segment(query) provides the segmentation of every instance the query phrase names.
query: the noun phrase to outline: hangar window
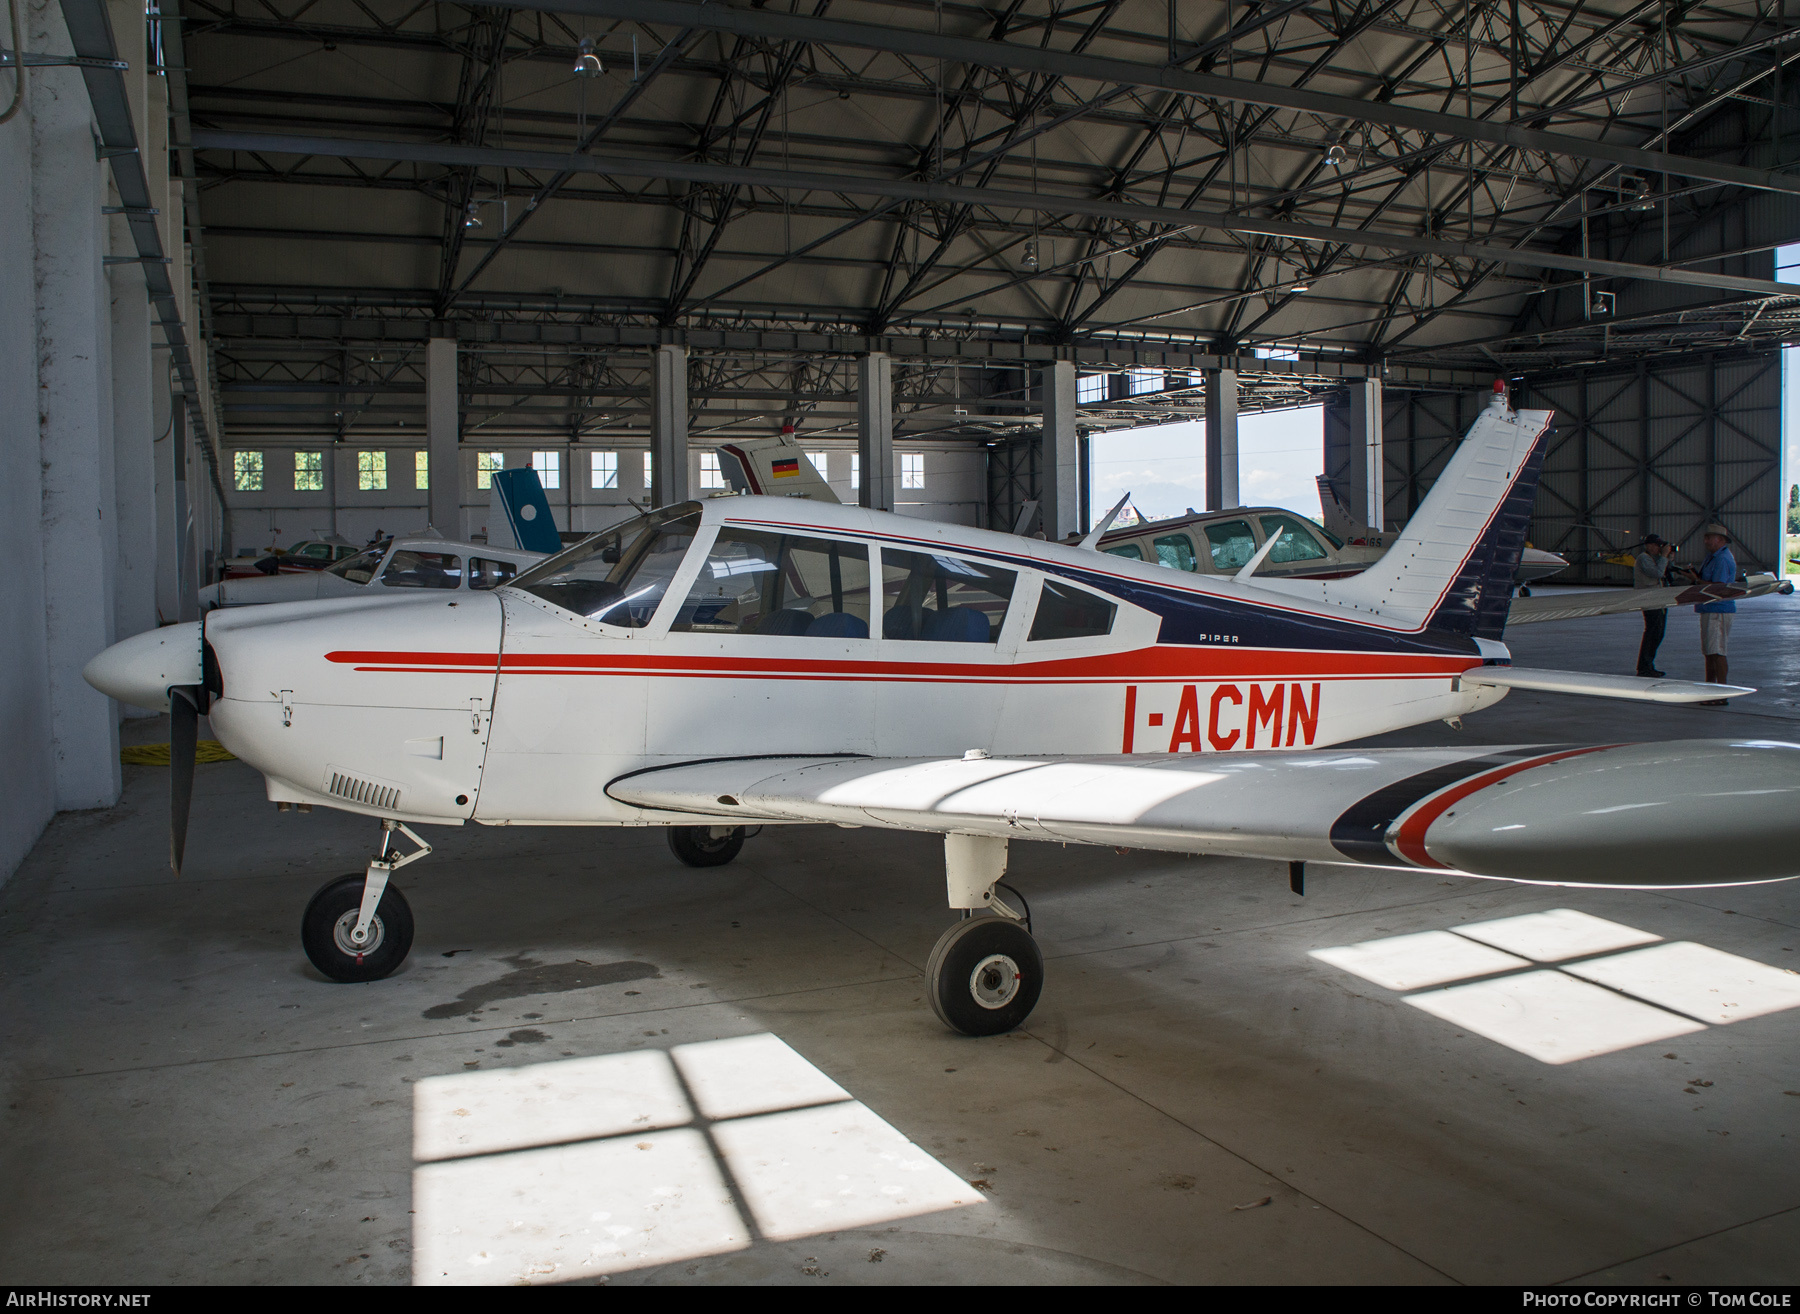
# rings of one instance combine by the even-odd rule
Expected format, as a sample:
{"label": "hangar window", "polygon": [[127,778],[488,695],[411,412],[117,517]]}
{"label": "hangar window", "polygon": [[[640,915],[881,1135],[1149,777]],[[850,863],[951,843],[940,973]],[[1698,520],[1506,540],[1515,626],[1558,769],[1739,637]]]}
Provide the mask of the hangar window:
{"label": "hangar window", "polygon": [[1280,535],[1266,560],[1270,566],[1303,561],[1327,559],[1327,553],[1307,527],[1291,516],[1277,515],[1263,515],[1261,521],[1265,537]]}
{"label": "hangar window", "polygon": [[850,458],[850,473],[848,483],[851,489],[860,489],[860,455],[852,454]]}
{"label": "hangar window", "polygon": [[645,451],[642,455],[642,486],[645,491],[650,490],[653,485],[653,454]]}
{"label": "hangar window", "polygon": [[591,487],[595,489],[616,489],[618,485],[618,455],[614,452],[592,452],[590,456],[591,476]]}
{"label": "hangar window", "polygon": [[925,485],[925,476],[922,453],[908,453],[901,456],[902,489],[923,489]]}
{"label": "hangar window", "polygon": [[883,636],[888,639],[995,643],[1003,626],[1017,578],[1014,572],[953,557],[883,548],[881,559],[884,601]]}
{"label": "hangar window", "polygon": [[319,452],[295,452],[294,457],[294,491],[324,491],[324,477],[323,454]]}
{"label": "hangar window", "polygon": [[382,585],[389,587],[455,589],[461,584],[461,561],[457,555],[451,554],[399,550],[394,553],[382,575]]}
{"label": "hangar window", "polygon": [[428,452],[420,451],[414,453],[414,470],[415,490],[428,490],[430,485],[429,476],[430,465]]}
{"label": "hangar window", "polygon": [[726,527],[721,530],[671,628],[684,631],[844,639],[869,638],[869,569],[867,545]]}
{"label": "hangar window", "polygon": [[700,454],[700,485],[702,489],[709,490],[723,489],[725,485],[717,452]]}
{"label": "hangar window", "polygon": [[387,474],[386,453],[382,451],[359,451],[358,456],[358,487],[360,491],[372,491],[385,490],[387,486]]}
{"label": "hangar window", "polygon": [[1045,580],[1027,641],[1036,641],[1104,636],[1110,633],[1118,610],[1115,603],[1099,596],[1057,581]]}
{"label": "hangar window", "polygon": [[491,490],[492,476],[504,469],[504,453],[496,451],[477,453],[477,488],[483,490]]}
{"label": "hangar window", "polygon": [[822,480],[827,478],[828,464],[828,453],[820,451],[807,452],[807,457]]}
{"label": "hangar window", "polygon": [[1084,403],[1107,400],[1109,393],[1111,375],[1106,374],[1094,374],[1077,378],[1077,401]]}
{"label": "hangar window", "polygon": [[259,451],[239,451],[234,454],[234,487],[236,491],[263,491],[263,453]]}
{"label": "hangar window", "polygon": [[559,489],[561,485],[561,453],[554,451],[533,451],[532,456],[532,467],[539,477],[541,487],[547,490]]}
{"label": "hangar window", "polygon": [[649,624],[699,529],[699,516],[693,512],[673,518],[667,510],[637,519],[619,529],[596,535],[517,576],[515,585],[546,601],[584,617],[623,627],[640,628]]}

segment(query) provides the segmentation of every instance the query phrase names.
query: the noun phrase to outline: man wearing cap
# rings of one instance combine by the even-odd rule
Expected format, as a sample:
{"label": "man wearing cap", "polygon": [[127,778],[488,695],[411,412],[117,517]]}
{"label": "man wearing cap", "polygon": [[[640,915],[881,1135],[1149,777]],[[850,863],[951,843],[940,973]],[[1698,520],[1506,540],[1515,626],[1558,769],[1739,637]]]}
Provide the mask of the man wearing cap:
{"label": "man wearing cap", "polygon": [[[1674,548],[1658,536],[1650,534],[1633,560],[1633,588],[1664,588]],[[1637,661],[1637,675],[1641,677],[1660,678],[1665,674],[1655,668],[1655,657],[1666,632],[1667,608],[1644,609],[1644,632]]]}
{"label": "man wearing cap", "polygon": [[[1695,609],[1700,618],[1702,647],[1706,668],[1705,678],[1708,683],[1727,683],[1727,656],[1729,635],[1736,607],[1734,599],[1697,604]],[[1699,579],[1704,582],[1736,583],[1739,568],[1730,549],[1731,538],[1723,525],[1710,522],[1702,528],[1702,540],[1708,554],[1699,571]],[[1718,699],[1697,704],[1704,706],[1726,706],[1728,700]]]}

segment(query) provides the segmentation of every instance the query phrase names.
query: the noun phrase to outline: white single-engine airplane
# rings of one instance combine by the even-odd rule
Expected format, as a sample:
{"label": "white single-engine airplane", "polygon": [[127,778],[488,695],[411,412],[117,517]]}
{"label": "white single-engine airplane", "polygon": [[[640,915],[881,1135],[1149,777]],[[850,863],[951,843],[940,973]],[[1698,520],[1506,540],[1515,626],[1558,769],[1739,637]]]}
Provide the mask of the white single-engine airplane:
{"label": "white single-engine airplane", "polygon": [[1500,639],[1551,414],[1508,410],[1502,394],[1479,418],[1395,546],[1360,575],[1325,581],[1259,580],[1262,551],[1232,577],[1187,574],[1094,551],[801,498],[730,496],[661,509],[573,546],[490,592],[376,602],[346,599],[229,610],[125,640],[89,664],[89,682],[119,700],[173,712],[172,859],[180,871],[199,714],[233,753],[263,773],[275,803],[332,807],[381,819],[382,847],[363,873],[330,881],[305,909],[301,939],[314,965],[337,981],[373,980],[393,972],[410,950],[413,917],[390,873],[428,852],[417,824],[666,825],[675,854],[696,867],[730,862],[753,824],[832,822],[944,833],[949,906],[966,914],[940,938],[927,967],[933,1008],[949,1026],[973,1035],[1019,1026],[1038,999],[1044,968],[1024,914],[1001,895],[1010,838],[1286,860],[1297,889],[1308,861],[1559,884],[1658,887],[1757,882],[1794,876],[1800,836],[1800,745],[1756,741],[1355,750],[1330,745],[1477,711],[1515,687],[1679,703],[1749,693],[1747,688],[1514,668]]}

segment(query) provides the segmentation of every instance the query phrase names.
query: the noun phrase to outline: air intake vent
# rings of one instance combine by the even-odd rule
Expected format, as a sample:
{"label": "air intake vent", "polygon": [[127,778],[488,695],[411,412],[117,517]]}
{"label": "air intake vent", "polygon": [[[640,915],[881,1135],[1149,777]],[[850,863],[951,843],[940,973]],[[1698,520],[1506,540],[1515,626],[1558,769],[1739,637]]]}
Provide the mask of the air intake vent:
{"label": "air intake vent", "polygon": [[385,811],[398,811],[401,792],[397,787],[364,779],[332,769],[328,772],[326,792],[353,802]]}

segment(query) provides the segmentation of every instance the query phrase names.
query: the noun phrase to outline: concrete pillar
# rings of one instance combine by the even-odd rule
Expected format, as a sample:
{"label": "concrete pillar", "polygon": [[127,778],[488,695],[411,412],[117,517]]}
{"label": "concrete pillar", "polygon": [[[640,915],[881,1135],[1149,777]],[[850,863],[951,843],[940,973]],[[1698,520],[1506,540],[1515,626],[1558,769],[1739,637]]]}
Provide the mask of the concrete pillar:
{"label": "concrete pillar", "polygon": [[1039,469],[1042,529],[1047,540],[1056,542],[1079,530],[1082,517],[1080,502],[1080,466],[1076,420],[1076,373],[1073,361],[1051,361],[1041,370],[1042,419]]}
{"label": "concrete pillar", "polygon": [[198,589],[214,581],[203,579],[204,565],[200,528],[197,522],[195,495],[204,496],[204,491],[195,481],[204,479],[203,459],[196,454],[190,432],[190,419],[186,397],[177,398],[172,410],[170,439],[173,480],[173,529],[177,582],[177,617],[184,622],[198,620]]}
{"label": "concrete pillar", "polygon": [[1384,463],[1382,425],[1383,408],[1381,380],[1372,377],[1352,382],[1349,388],[1350,469],[1349,476],[1349,509],[1351,516],[1377,531],[1384,530]]}
{"label": "concrete pillar", "polygon": [[[45,569],[43,557],[39,420],[37,404],[37,336],[33,230],[32,128],[28,108],[0,128],[0,244],[10,257],[0,261],[0,449],[9,476],[0,480],[0,540],[9,567],[0,576],[0,724],[5,727],[6,749],[0,761],[0,882],[6,879],[32,847],[56,808],[46,645]],[[10,95],[12,72],[0,74],[1,94]]]}
{"label": "concrete pillar", "polygon": [[427,341],[426,368],[427,380],[428,522],[446,538],[466,539],[463,505],[456,339],[449,337],[433,337]]}
{"label": "concrete pillar", "polygon": [[688,441],[687,348],[673,344],[662,344],[652,352],[651,435],[652,472],[651,505],[657,508],[681,503],[689,499],[689,462]]}
{"label": "concrete pillar", "polygon": [[1209,511],[1241,506],[1239,468],[1237,372],[1233,369],[1219,368],[1204,371],[1205,420],[1206,507]]}
{"label": "concrete pillar", "polygon": [[[114,584],[117,550],[109,357],[110,299],[102,262],[107,246],[101,211],[108,194],[93,146],[90,103],[77,69],[48,67],[33,71],[31,94],[34,270],[36,282],[37,396],[46,637],[47,689],[53,740],[55,805],[59,810],[104,807],[116,802],[120,791],[117,708],[80,678],[84,664],[114,640]],[[32,3],[27,48],[57,55],[70,50],[56,5]]]}
{"label": "concrete pillar", "polygon": [[[156,627],[156,575],[157,563],[154,438],[154,371],[150,303],[141,265],[131,264],[110,267],[112,362],[111,390],[117,538],[115,632],[121,639]],[[123,218],[113,217],[113,250],[127,252],[134,249]]]}
{"label": "concrete pillar", "polygon": [[155,606],[159,622],[171,622],[179,618],[179,578],[175,505],[175,412],[182,400],[172,392],[172,370],[166,349],[158,348],[153,355],[152,415],[156,554]]}
{"label": "concrete pillar", "polygon": [[858,358],[857,418],[860,485],[857,491],[859,506],[892,512],[895,500],[896,475],[893,442],[892,376],[890,356],[884,352],[870,352]]}

